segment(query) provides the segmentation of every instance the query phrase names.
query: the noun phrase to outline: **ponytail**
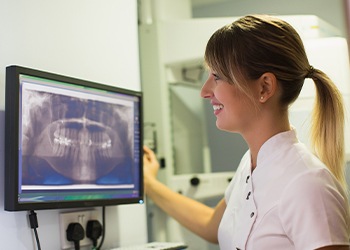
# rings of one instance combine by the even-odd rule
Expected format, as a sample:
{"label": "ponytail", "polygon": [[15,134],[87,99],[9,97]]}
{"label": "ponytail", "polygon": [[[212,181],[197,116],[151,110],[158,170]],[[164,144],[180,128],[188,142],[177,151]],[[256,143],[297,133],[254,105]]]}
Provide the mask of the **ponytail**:
{"label": "ponytail", "polygon": [[315,153],[325,164],[344,188],[347,191],[347,186],[345,176],[344,140],[344,108],[342,96],[339,90],[327,75],[323,72],[310,66],[310,69],[306,77],[312,78],[315,84],[317,93],[312,117],[311,128],[311,144]]}

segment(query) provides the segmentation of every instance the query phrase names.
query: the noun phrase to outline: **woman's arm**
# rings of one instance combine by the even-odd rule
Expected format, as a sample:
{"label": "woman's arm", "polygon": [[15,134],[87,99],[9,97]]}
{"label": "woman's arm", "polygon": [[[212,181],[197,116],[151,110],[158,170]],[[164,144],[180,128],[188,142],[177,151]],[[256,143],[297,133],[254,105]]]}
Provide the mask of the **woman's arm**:
{"label": "woman's arm", "polygon": [[349,246],[329,246],[325,247],[319,248],[316,250],[349,250],[350,248]]}
{"label": "woman's arm", "polygon": [[156,176],[159,168],[159,164],[153,151],[144,146],[144,175],[145,193],[150,199],[165,212],[176,220],[185,227],[199,236],[213,243],[217,243],[218,241],[217,236],[218,228],[221,218],[226,207],[224,199],[220,201],[216,207],[212,208],[178,193],[173,191],[157,180]]}

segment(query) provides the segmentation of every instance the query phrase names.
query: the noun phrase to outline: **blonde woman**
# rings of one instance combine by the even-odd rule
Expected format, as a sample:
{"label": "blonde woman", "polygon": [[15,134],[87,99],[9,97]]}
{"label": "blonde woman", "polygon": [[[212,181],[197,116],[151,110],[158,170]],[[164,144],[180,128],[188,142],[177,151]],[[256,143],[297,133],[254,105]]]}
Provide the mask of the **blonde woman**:
{"label": "blonde woman", "polygon": [[[214,209],[173,192],[156,179],[159,164],[153,152],[145,147],[144,161],[145,169],[145,192],[156,204],[186,227],[210,242],[218,242],[221,250],[244,249],[280,249],[287,250],[330,249],[349,249],[350,225],[349,204],[346,193],[346,184],[344,174],[344,113],[341,95],[335,85],[321,70],[313,68],[309,63],[301,39],[295,30],[287,23],[271,16],[248,15],[216,31],[208,42],[205,53],[205,61],[210,74],[201,91],[201,96],[209,100],[213,107],[217,127],[222,130],[241,134],[250,148],[242,159],[234,177],[227,189],[224,197]],[[313,114],[311,140],[315,152],[310,152],[305,145],[298,141],[296,132],[288,120],[288,108],[297,98],[303,86],[305,78],[312,78],[316,87],[317,95]]]}

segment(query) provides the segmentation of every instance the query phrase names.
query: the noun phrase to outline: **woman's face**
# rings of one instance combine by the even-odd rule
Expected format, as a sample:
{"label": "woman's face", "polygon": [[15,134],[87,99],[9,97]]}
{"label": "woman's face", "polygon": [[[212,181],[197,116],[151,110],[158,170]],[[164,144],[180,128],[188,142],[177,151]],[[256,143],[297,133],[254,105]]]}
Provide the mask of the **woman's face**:
{"label": "woman's face", "polygon": [[[243,133],[253,125],[254,119],[256,119],[256,105],[253,104],[252,99],[240,90],[236,84],[231,84],[221,79],[216,73],[211,71],[207,80],[204,84],[201,91],[201,96],[210,100],[214,110],[214,114],[217,118],[216,124],[219,129],[232,132]],[[254,84],[251,85],[252,92]]]}

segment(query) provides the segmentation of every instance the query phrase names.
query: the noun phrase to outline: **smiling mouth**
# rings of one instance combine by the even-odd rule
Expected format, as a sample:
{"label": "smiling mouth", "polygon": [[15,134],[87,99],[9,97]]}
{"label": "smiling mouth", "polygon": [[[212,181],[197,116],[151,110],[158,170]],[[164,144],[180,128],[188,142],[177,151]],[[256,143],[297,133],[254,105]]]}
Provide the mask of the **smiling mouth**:
{"label": "smiling mouth", "polygon": [[213,109],[214,111],[218,111],[222,109],[223,109],[224,106],[220,104],[221,105],[213,105]]}

